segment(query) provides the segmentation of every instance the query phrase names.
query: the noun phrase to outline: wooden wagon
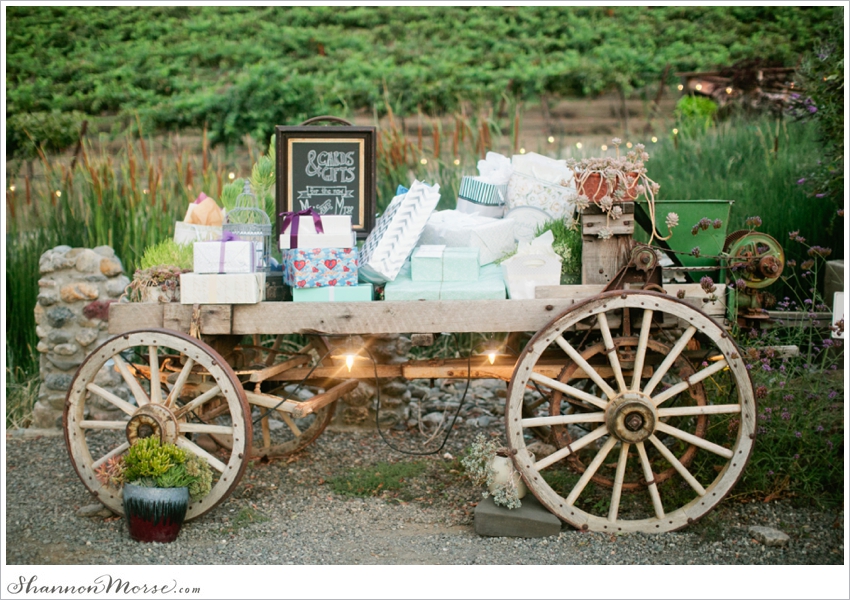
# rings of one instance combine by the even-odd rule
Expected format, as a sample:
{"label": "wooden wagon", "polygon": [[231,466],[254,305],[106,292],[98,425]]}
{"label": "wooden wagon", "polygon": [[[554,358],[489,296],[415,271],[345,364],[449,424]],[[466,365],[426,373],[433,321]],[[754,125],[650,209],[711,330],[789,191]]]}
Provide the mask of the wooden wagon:
{"label": "wooden wagon", "polygon": [[[217,474],[211,494],[189,506],[188,519],[199,517],[224,500],[238,484],[249,458],[289,455],[314,441],[331,420],[336,401],[366,379],[489,378],[508,381],[505,415],[507,446],[515,467],[538,500],[565,522],[583,530],[661,532],[682,528],[715,507],[741,475],[753,448],[756,426],[755,393],[740,349],[726,331],[724,285],[708,296],[699,284],[663,284],[655,250],[629,239],[609,256],[597,252],[584,263],[605,279],[582,285],[538,289],[536,300],[367,302],[315,304],[264,302],[253,305],[203,305],[116,303],[110,308],[109,339],[83,362],[68,394],[64,421],[66,441],[75,469],[90,492],[115,512],[122,513],[121,490],[100,484],[94,471],[126,450],[135,436],[157,435],[207,459]],[[346,367],[346,355],[359,352],[349,344],[353,335],[495,332],[512,334],[517,354],[501,353],[491,362],[486,355],[381,365],[367,350]],[[106,372],[119,375],[130,391],[129,401],[105,389],[98,380]],[[92,402],[106,403],[124,414],[119,420],[96,420],[88,417]],[[287,334],[301,334],[309,342],[295,352],[281,353],[280,339]],[[534,454],[528,446],[542,438],[556,449],[546,456]],[[757,256],[741,255],[739,265],[765,263]],[[259,336],[276,341],[261,346]],[[306,388],[319,391],[307,398]]]}

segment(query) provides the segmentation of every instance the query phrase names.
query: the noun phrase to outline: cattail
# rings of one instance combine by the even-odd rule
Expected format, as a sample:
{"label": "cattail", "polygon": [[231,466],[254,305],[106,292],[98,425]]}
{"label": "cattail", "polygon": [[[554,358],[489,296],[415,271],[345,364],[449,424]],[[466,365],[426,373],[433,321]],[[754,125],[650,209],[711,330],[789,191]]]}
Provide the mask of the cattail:
{"label": "cattail", "polygon": [[209,164],[208,163],[208,153],[209,149],[207,131],[207,123],[205,122],[202,135],[202,172],[204,176],[206,176]]}
{"label": "cattail", "polygon": [[433,148],[433,152],[435,159],[438,159],[440,154],[440,136],[439,123],[432,120],[432,126]]}

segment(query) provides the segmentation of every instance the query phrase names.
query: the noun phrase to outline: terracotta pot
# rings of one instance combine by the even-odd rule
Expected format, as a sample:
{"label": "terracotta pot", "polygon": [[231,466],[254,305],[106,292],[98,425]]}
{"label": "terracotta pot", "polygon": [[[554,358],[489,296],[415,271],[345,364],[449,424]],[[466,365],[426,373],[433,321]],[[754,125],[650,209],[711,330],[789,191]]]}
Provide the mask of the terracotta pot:
{"label": "terracotta pot", "polygon": [[[609,190],[608,182],[604,179],[600,173],[591,173],[584,182],[583,188],[579,188],[579,193],[583,193],[589,198],[591,202],[598,203],[604,196],[608,195],[613,198],[613,194],[616,190],[617,186]],[[623,201],[633,201],[637,198],[638,173],[631,173],[627,175],[631,182],[626,189]],[[579,186],[580,176],[577,173],[575,176],[577,189]]]}
{"label": "terracotta pot", "polygon": [[177,537],[186,515],[189,499],[188,488],[155,488],[139,486],[127,483],[123,487],[123,502],[125,517],[131,538],[141,542],[157,542],[164,543],[174,541]]}

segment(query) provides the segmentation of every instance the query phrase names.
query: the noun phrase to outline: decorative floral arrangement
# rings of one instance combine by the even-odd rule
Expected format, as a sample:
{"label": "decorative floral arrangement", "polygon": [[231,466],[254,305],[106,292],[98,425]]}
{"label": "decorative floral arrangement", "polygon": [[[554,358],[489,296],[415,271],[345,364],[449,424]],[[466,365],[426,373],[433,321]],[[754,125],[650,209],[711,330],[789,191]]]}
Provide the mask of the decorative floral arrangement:
{"label": "decorative floral arrangement", "polygon": [[496,481],[497,474],[493,467],[493,462],[500,450],[495,441],[487,439],[483,434],[479,434],[473,444],[468,448],[465,456],[461,459],[461,463],[465,469],[468,476],[475,485],[483,486],[486,490],[481,494],[485,498],[492,494],[494,503],[512,509],[521,507],[518,484],[521,480],[518,473],[514,470],[511,462],[511,475],[501,482]]}
{"label": "decorative floral arrangement", "polygon": [[196,501],[204,497],[211,490],[213,477],[211,468],[205,460],[170,443],[162,444],[158,438],[154,436],[140,439],[130,446],[126,455],[111,458],[97,469],[96,475],[101,484],[113,487],[120,487],[127,483],[145,487],[170,488],[184,487],[188,488],[190,498]]}
{"label": "decorative floral arrangement", "polygon": [[[578,194],[576,204],[580,211],[587,208],[591,202],[598,204],[606,216],[606,227],[600,228],[598,236],[603,239],[608,239],[613,235],[609,225],[611,220],[617,220],[623,216],[622,207],[617,203],[646,200],[652,225],[649,243],[655,238],[666,240],[672,237],[672,232],[665,237],[656,230],[655,198],[661,186],[648,177],[644,163],[650,159],[643,144],[637,144],[622,157],[619,148],[622,142],[618,137],[611,140],[617,151],[615,156],[594,157],[578,160],[570,158],[566,160],[567,166],[573,170]],[[678,214],[670,212],[665,219],[669,231],[678,224]],[[562,185],[569,184],[563,180]]]}

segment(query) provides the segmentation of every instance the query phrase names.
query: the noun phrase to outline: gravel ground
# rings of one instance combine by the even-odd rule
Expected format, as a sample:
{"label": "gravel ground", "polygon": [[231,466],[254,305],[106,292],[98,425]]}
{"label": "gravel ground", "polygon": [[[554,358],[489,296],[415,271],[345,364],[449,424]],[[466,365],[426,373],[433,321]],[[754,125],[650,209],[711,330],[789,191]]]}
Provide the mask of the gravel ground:
{"label": "gravel ground", "polygon": [[[423,457],[404,455],[389,448],[375,431],[325,431],[316,442],[301,453],[288,459],[250,463],[233,494],[214,510],[184,526],[178,539],[172,544],[142,544],[130,539],[123,520],[93,502],[70,464],[62,435],[38,435],[34,432],[10,432],[6,438],[6,565],[617,565],[845,565],[844,511],[828,513],[798,508],[785,501],[742,503],[726,499],[701,521],[681,531],[662,535],[583,533],[564,525],[559,535],[533,539],[480,537],[473,530],[473,516],[480,493],[460,472],[457,458],[481,431],[499,440],[505,437],[497,389],[473,388],[461,418],[439,455]],[[366,499],[334,493],[331,482],[356,467],[369,467],[385,461],[422,462],[422,473],[405,479],[401,487]],[[784,548],[758,543],[748,529],[754,525],[779,529],[791,537]],[[417,451],[425,438],[417,428],[387,434],[394,445]],[[453,410],[449,394],[421,398],[423,416],[435,408]]]}

